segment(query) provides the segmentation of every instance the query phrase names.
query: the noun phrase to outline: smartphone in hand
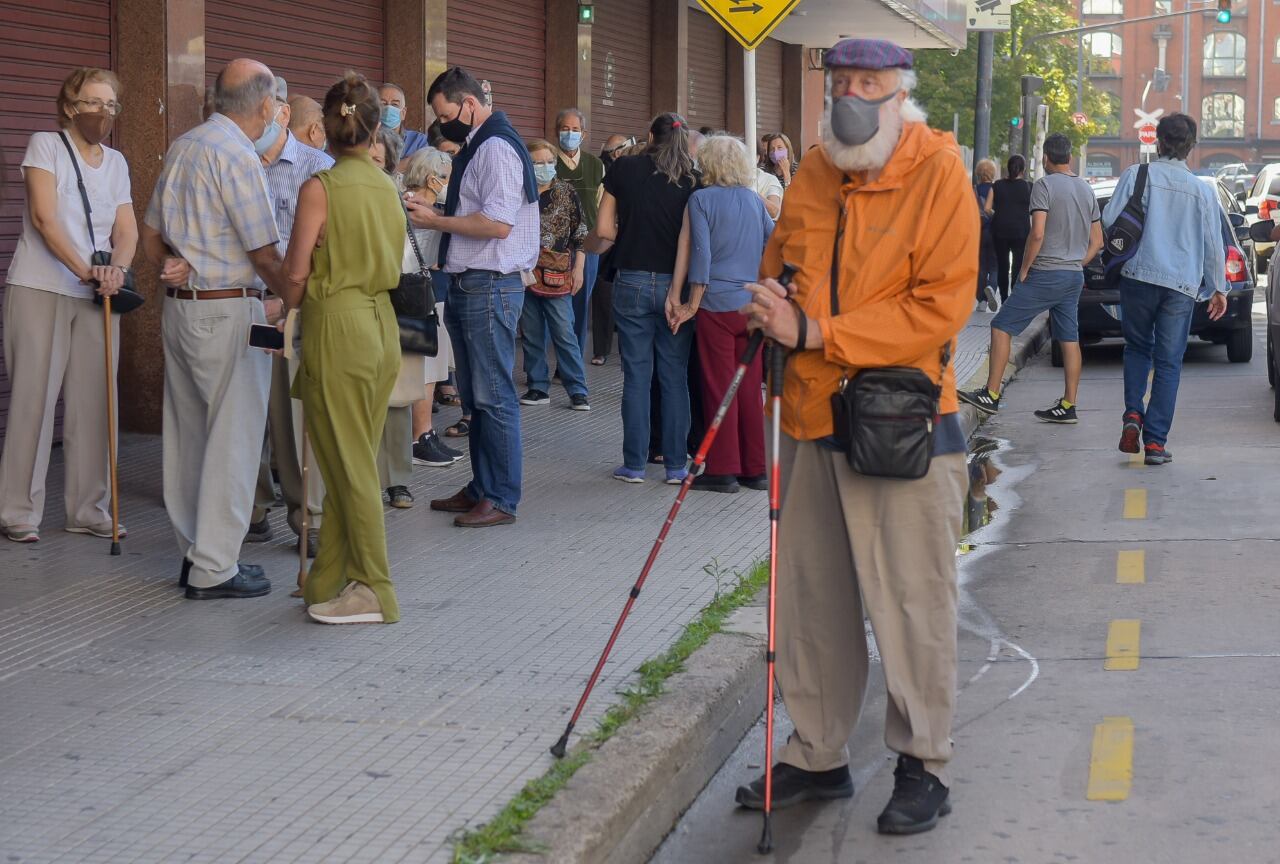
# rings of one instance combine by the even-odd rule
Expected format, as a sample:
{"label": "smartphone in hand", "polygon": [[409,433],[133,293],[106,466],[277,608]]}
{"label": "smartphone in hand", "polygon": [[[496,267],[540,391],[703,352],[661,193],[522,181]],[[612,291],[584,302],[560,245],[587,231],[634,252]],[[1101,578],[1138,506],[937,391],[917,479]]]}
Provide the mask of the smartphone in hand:
{"label": "smartphone in hand", "polygon": [[252,324],[249,329],[248,346],[267,350],[282,351],[285,346],[285,334],[273,325],[261,324]]}

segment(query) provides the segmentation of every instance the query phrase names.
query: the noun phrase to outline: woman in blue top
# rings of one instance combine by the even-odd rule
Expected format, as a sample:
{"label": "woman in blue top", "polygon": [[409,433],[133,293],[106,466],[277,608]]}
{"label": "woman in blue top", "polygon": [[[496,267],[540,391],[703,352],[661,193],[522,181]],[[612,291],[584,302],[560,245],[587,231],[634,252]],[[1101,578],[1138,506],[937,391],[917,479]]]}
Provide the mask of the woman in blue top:
{"label": "woman in blue top", "polygon": [[[698,152],[704,187],[692,194],[685,213],[674,284],[682,284],[686,274],[691,287],[689,302],[682,305],[674,294],[667,301],[667,318],[673,333],[696,314],[695,337],[699,359],[703,411],[708,427],[728,388],[749,337],[746,318],[738,311],[751,301],[745,285],[757,280],[762,254],[774,224],[754,187],[756,172],[748,149],[740,139],[722,135],[705,139]],[[707,458],[707,471],[694,480],[692,489],[734,493],[743,485],[753,489],[766,489],[763,403],[761,397],[762,360],[758,354],[748,369],[738,397],[732,403]]]}

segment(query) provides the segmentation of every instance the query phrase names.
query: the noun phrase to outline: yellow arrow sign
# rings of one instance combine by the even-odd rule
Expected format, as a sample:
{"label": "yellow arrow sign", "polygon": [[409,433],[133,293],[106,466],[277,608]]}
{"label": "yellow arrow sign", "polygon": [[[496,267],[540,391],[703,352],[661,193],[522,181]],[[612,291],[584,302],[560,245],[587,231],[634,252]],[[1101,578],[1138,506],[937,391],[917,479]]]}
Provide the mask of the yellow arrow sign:
{"label": "yellow arrow sign", "polygon": [[698,0],[699,4],[731,35],[747,50],[753,50],[777,27],[798,4],[801,0]]}

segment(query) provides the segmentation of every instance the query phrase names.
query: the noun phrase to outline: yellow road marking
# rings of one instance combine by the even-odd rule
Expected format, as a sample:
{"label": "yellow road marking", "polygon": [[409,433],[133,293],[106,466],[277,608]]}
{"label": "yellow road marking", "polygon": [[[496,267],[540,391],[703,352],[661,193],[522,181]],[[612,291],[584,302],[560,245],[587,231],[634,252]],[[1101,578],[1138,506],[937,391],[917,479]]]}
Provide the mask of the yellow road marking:
{"label": "yellow road marking", "polygon": [[1123,519],[1145,519],[1147,515],[1147,490],[1142,488],[1131,488],[1125,490],[1123,513]]}
{"label": "yellow road marking", "polygon": [[1145,467],[1145,457],[1143,453],[1138,453],[1136,454],[1130,454],[1128,462],[1128,467],[1133,468],[1140,468]]}
{"label": "yellow road marking", "polygon": [[1132,781],[1132,763],[1134,727],[1130,717],[1105,717],[1103,722],[1095,726],[1093,740],[1088,784],[1086,798],[1092,801],[1122,801],[1128,798]]}
{"label": "yellow road marking", "polygon": [[1128,550],[1118,552],[1116,567],[1116,581],[1120,584],[1139,584],[1145,582],[1145,552],[1141,550]]}
{"label": "yellow road marking", "polygon": [[1136,619],[1118,619],[1111,622],[1106,643],[1106,659],[1104,663],[1104,671],[1133,671],[1139,669],[1140,649],[1140,621]]}

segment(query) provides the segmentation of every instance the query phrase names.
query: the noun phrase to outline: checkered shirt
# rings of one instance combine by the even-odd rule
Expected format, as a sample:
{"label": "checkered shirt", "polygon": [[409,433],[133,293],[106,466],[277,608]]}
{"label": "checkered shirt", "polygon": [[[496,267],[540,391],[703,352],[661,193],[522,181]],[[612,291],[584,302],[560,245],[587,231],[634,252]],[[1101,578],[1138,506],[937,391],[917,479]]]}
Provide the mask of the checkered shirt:
{"label": "checkered shirt", "polygon": [[490,220],[513,226],[506,239],[475,238],[453,233],[449,241],[445,271],[457,273],[470,269],[490,270],[505,274],[534,269],[537,261],[540,244],[540,219],[538,202],[527,202],[524,193],[524,165],[507,140],[494,137],[482,143],[463,174],[456,217],[480,212]]}

